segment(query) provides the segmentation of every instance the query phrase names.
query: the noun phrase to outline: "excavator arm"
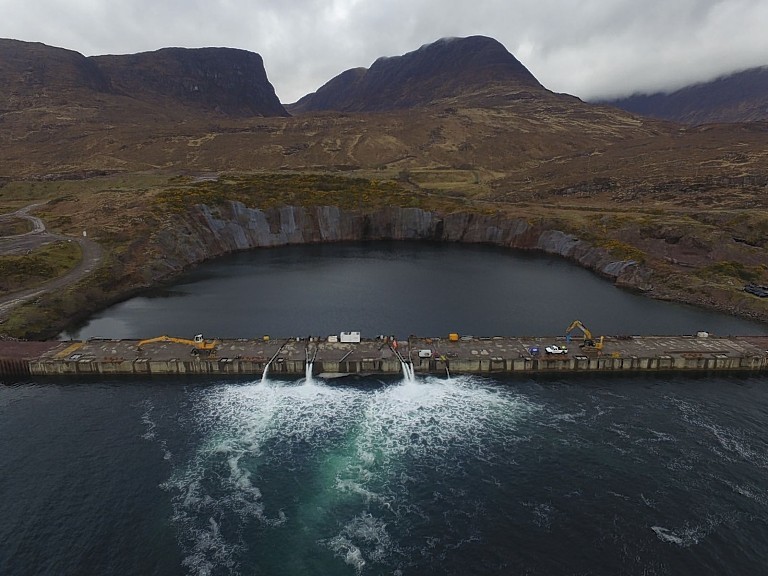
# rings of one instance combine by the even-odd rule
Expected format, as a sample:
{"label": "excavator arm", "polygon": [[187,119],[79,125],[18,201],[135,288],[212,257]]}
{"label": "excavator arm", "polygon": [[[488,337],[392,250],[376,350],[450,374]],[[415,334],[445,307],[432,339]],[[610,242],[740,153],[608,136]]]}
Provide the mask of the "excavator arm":
{"label": "excavator arm", "polygon": [[566,336],[570,335],[571,332],[576,329],[580,330],[584,336],[585,340],[592,340],[592,335],[590,331],[584,326],[582,322],[578,320],[574,320],[569,326],[566,330]]}
{"label": "excavator arm", "polygon": [[207,341],[203,339],[202,334],[198,334],[192,339],[178,338],[164,335],[148,339],[142,340],[137,344],[137,348],[141,349],[144,345],[158,342],[172,342],[191,346],[196,349],[201,350],[214,350],[218,344],[218,340]]}
{"label": "excavator arm", "polygon": [[147,344],[158,342],[168,342],[179,341],[169,336],[164,335],[148,339],[142,340],[137,344],[137,347],[140,348]]}
{"label": "excavator arm", "polygon": [[568,327],[566,330],[566,338],[569,339],[572,331],[577,329],[582,332],[584,339],[583,346],[587,348],[593,348],[597,350],[602,350],[604,343],[604,338],[602,335],[596,342],[590,330],[585,327],[582,322],[578,320],[574,320]]}

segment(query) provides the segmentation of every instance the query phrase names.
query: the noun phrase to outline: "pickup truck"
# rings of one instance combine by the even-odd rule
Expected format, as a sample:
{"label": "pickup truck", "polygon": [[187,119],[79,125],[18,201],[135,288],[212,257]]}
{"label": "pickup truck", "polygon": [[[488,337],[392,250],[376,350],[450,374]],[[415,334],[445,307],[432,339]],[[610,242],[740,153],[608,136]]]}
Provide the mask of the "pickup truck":
{"label": "pickup truck", "polygon": [[545,349],[546,353],[551,354],[568,354],[568,349],[564,347],[562,347],[555,345],[550,345],[552,346],[547,346]]}

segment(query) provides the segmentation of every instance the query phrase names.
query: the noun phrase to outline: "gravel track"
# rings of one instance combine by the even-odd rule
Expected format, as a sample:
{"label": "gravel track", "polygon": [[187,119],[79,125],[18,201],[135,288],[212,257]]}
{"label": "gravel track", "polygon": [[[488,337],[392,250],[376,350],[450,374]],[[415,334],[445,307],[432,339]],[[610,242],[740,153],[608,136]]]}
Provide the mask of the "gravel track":
{"label": "gravel track", "polygon": [[32,225],[32,230],[22,234],[0,237],[0,255],[16,255],[23,254],[49,243],[56,241],[76,242],[80,245],[82,253],[81,261],[68,273],[60,277],[53,279],[33,288],[17,291],[0,297],[0,320],[5,319],[15,307],[53,291],[60,290],[80,280],[96,269],[102,260],[103,254],[101,247],[95,242],[83,237],[73,237],[52,233],[47,230],[43,221],[29,212],[40,204],[33,204],[10,213],[0,215],[0,221],[20,218],[28,220]]}

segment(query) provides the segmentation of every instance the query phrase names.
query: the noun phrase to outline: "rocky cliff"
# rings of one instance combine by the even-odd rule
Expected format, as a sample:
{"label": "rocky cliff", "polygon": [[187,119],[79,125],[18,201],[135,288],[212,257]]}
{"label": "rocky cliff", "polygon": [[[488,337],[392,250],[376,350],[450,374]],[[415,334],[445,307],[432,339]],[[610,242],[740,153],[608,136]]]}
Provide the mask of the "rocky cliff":
{"label": "rocky cliff", "polygon": [[267,76],[261,55],[247,51],[229,48],[165,48],[157,51],[126,55],[84,56],[76,52],[42,44],[0,38],[0,114],[7,111],[23,111],[34,115],[15,120],[30,125],[52,106],[65,106],[66,114],[59,110],[51,117],[64,116],[75,121],[89,116],[75,113],[82,108],[103,114],[96,119],[109,125],[140,120],[142,111],[153,110],[152,119],[170,109],[188,106],[188,113],[206,111],[236,117],[283,117],[288,116]]}
{"label": "rocky cliff", "polygon": [[98,56],[89,58],[108,78],[113,88],[133,98],[165,104],[181,103],[234,116],[287,116],[288,114],[279,101],[272,86],[268,81],[262,58],[259,54],[231,48],[166,48],[152,52],[115,56]]}
{"label": "rocky cliff", "polygon": [[486,244],[517,249],[536,250],[564,257],[613,280],[618,284],[643,290],[650,289],[650,272],[635,261],[615,259],[606,249],[594,246],[545,223],[532,223],[523,218],[510,218],[499,215],[486,215],[466,212],[445,214],[414,208],[388,208],[372,212],[349,211],[330,206],[302,207],[289,206],[268,210],[249,208],[239,202],[230,202],[216,207],[198,205],[183,216],[176,218],[156,234],[153,241],[158,252],[164,255],[154,272],[157,277],[170,276],[194,264],[234,251],[253,248],[309,243],[376,240],[422,240]]}

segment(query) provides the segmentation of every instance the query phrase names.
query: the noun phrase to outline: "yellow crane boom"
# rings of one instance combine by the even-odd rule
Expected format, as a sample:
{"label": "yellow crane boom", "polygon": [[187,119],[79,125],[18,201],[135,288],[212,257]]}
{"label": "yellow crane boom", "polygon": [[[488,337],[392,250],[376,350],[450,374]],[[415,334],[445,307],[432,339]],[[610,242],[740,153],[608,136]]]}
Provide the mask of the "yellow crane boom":
{"label": "yellow crane boom", "polygon": [[583,347],[592,348],[599,350],[603,349],[604,342],[604,338],[602,335],[596,343],[590,330],[586,328],[580,320],[574,320],[568,327],[565,332],[567,340],[569,338],[572,331],[577,329],[581,331],[584,337]]}
{"label": "yellow crane boom", "polygon": [[584,326],[582,322],[578,320],[574,320],[568,327],[566,330],[566,337],[574,330],[578,328],[583,334],[585,339],[592,339],[592,335],[590,331]]}
{"label": "yellow crane boom", "polygon": [[178,338],[164,335],[148,339],[142,340],[137,344],[137,348],[142,348],[144,345],[156,342],[171,342],[189,345],[198,350],[207,350],[211,351],[215,349],[219,342],[216,340],[212,340],[208,341],[204,340],[202,334],[198,334],[192,339]]}

